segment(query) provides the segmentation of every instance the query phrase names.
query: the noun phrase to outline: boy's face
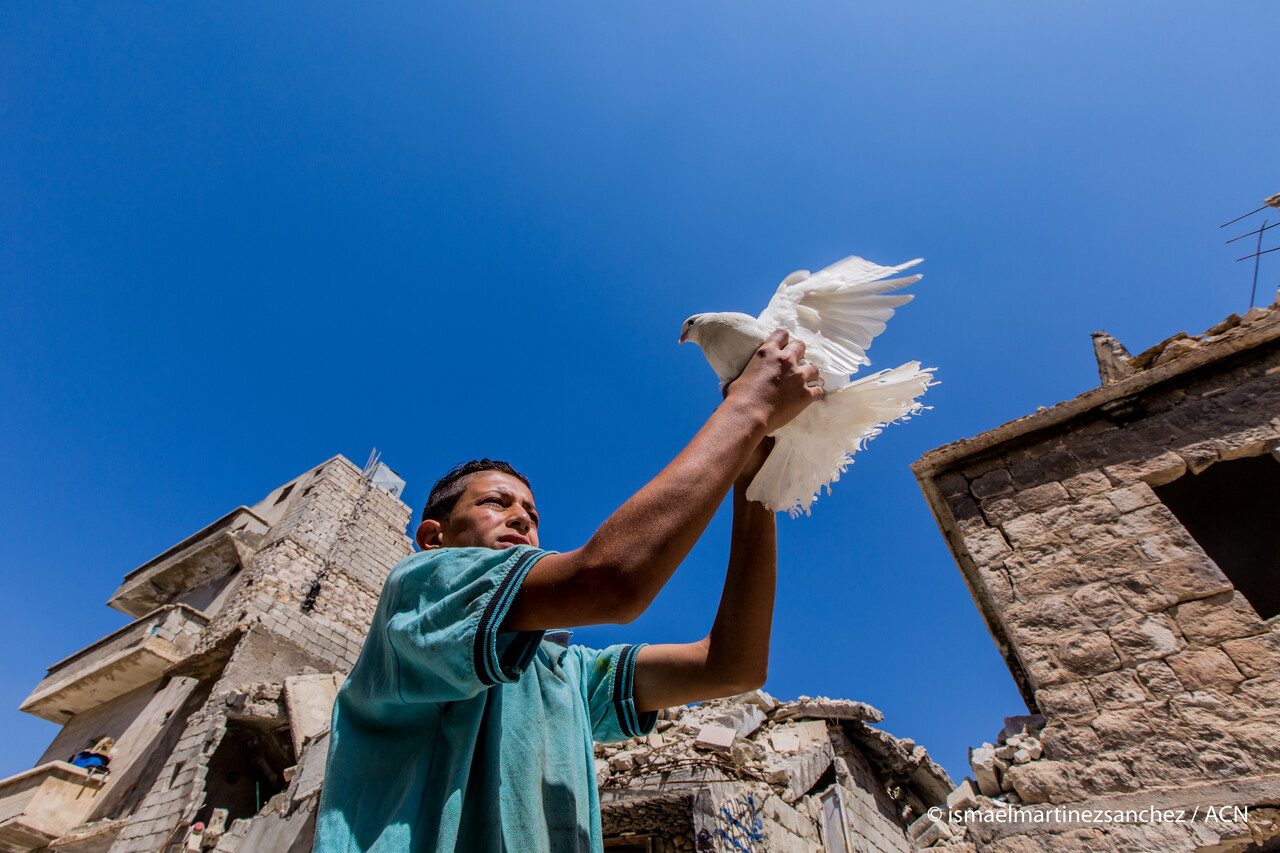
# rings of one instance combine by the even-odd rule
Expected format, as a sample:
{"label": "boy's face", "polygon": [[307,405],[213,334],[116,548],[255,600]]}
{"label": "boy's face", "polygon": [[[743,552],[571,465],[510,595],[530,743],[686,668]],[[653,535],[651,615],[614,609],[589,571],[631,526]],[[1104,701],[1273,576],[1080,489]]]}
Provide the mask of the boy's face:
{"label": "boy's face", "polygon": [[442,547],[480,547],[503,549],[519,544],[538,545],[538,516],[531,491],[519,479],[498,471],[486,471],[468,476],[465,488],[448,517],[443,522],[430,519],[422,522],[417,531],[417,542],[424,550]]}

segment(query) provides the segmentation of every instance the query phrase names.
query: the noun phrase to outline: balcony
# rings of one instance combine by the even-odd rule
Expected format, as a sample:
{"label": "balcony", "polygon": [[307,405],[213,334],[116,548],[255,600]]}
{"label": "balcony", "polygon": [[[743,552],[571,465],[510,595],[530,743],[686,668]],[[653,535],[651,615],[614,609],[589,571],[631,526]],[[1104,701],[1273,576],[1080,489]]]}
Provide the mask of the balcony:
{"label": "balcony", "polygon": [[0,781],[0,852],[9,853],[41,849],[88,818],[103,783],[101,774],[90,779],[86,770],[62,761],[54,761],[36,767]]}
{"label": "balcony", "polygon": [[108,602],[109,606],[136,617],[149,613],[157,607],[169,604],[182,594],[232,572],[248,556],[270,527],[268,522],[247,507],[240,507],[130,572]]}
{"label": "balcony", "polygon": [[208,620],[204,614],[184,605],[167,605],[152,612],[50,667],[46,675],[20,707],[23,711],[63,725],[74,716],[153,681],[160,677],[167,669],[190,655]]}

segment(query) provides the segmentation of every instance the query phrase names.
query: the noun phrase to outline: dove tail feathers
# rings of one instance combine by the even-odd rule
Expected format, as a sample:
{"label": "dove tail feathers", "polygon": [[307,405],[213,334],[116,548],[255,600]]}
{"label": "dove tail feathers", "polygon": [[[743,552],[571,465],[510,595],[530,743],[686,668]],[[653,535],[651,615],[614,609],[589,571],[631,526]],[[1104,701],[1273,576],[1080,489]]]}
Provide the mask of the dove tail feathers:
{"label": "dove tail feathers", "polygon": [[760,502],[773,512],[786,510],[792,517],[809,512],[821,489],[835,483],[853,460],[854,455],[891,423],[906,420],[928,408],[917,400],[934,382],[932,368],[921,368],[920,362],[910,362],[860,379],[829,393],[775,433],[776,445],[762,468],[747,489],[746,498]]}

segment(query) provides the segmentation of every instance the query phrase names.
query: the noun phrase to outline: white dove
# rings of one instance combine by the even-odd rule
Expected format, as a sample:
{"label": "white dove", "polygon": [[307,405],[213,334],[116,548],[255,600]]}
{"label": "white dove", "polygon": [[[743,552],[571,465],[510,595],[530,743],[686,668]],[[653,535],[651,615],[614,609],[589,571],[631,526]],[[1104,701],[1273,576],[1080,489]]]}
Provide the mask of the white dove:
{"label": "white dove", "polygon": [[933,383],[933,368],[923,368],[913,361],[854,381],[849,376],[870,362],[864,353],[897,308],[914,297],[894,292],[921,279],[920,274],[893,278],[887,277],[920,263],[920,258],[892,267],[881,266],[852,255],[812,275],[807,269],[787,275],[759,318],[731,312],[697,314],[685,320],[679,340],[698,343],[724,388],[739,375],[761,343],[776,329],[783,328],[806,345],[805,358],[819,369],[827,394],[773,434],[777,442],[764,465],[750,485],[745,496],[776,512],[784,509],[793,517],[809,511],[821,488],[837,481],[859,449],[891,422],[905,420],[926,408],[916,400]]}

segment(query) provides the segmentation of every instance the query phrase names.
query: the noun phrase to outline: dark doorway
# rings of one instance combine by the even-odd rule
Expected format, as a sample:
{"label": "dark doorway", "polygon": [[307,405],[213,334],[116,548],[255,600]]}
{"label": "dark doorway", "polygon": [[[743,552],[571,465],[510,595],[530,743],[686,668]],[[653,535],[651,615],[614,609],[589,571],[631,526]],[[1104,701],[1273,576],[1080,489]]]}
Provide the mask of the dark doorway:
{"label": "dark doorway", "polygon": [[1280,614],[1280,464],[1273,455],[1268,454],[1216,463],[1199,474],[1187,475],[1153,490],[1263,619]]}
{"label": "dark doorway", "polygon": [[277,731],[230,720],[221,741],[208,762],[204,804],[197,814],[197,819],[208,823],[214,808],[228,809],[227,826],[232,820],[251,817],[261,810],[268,800],[287,786],[283,771],[293,764],[292,748],[287,727]]}

